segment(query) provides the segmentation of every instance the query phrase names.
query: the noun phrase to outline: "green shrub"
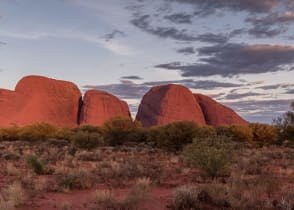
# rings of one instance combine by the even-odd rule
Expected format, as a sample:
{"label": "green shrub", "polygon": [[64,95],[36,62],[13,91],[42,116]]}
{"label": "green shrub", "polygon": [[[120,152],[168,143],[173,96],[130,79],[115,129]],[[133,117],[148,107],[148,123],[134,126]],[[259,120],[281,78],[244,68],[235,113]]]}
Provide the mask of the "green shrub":
{"label": "green shrub", "polygon": [[41,162],[36,158],[38,157],[32,156],[28,156],[27,159],[27,163],[29,167],[33,170],[35,174],[40,175],[45,174],[45,168],[42,162]]}
{"label": "green shrub", "polygon": [[121,145],[125,143],[126,142],[138,141],[138,140],[133,138],[138,138],[133,134],[138,131],[141,127],[140,123],[135,121],[134,123],[131,118],[117,117],[105,122],[105,123],[102,128],[103,130],[103,134],[105,138],[106,142],[113,146],[117,145]]}
{"label": "green shrub", "polygon": [[196,133],[195,134],[195,138],[215,138],[217,135],[216,129],[214,127],[210,126],[202,126],[204,127],[200,127],[198,128]]}
{"label": "green shrub", "polygon": [[103,146],[104,144],[104,139],[102,135],[98,133],[94,132],[82,131],[77,131],[71,136],[71,140],[73,145],[79,148],[88,149],[94,148],[98,146]]}
{"label": "green shrub", "polygon": [[42,141],[47,140],[50,138],[54,137],[54,134],[57,130],[57,128],[47,123],[34,123],[36,124],[29,125],[21,128],[18,134],[20,140],[33,141]]}
{"label": "green shrub", "polygon": [[254,124],[250,124],[250,128],[252,129],[253,133],[253,141],[260,146],[272,144],[276,141],[277,137],[277,129],[270,125],[257,123],[252,123]]}
{"label": "green shrub", "polygon": [[148,141],[153,143],[156,146],[172,151],[176,151],[180,150],[186,145],[192,142],[192,141],[196,134],[198,128],[196,124],[192,122],[175,122],[164,126],[155,128],[151,128],[151,129],[148,133],[148,138],[147,136]]}
{"label": "green shrub", "polygon": [[188,145],[184,148],[183,154],[186,161],[190,166],[199,168],[204,176],[212,177],[213,178],[221,176],[226,176],[230,174],[230,165],[232,158],[233,153],[232,152],[232,144],[226,138],[222,137],[218,137],[214,138],[195,138],[192,144]]}

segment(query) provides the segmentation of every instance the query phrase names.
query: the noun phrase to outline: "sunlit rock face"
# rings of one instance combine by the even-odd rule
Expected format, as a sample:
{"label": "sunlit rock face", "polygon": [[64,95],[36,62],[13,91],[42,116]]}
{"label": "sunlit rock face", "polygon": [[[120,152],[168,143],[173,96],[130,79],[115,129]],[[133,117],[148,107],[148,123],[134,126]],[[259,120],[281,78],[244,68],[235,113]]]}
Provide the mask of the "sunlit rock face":
{"label": "sunlit rock face", "polygon": [[0,127],[7,127],[13,125],[23,126],[39,122],[44,122],[63,127],[73,127],[77,125],[79,106],[79,102],[81,95],[79,88],[74,84],[70,82],[52,79],[39,76],[28,76],[21,79],[16,86],[14,91],[4,90],[0,90],[0,108],[1,112],[0,117]]}
{"label": "sunlit rock face", "polygon": [[130,112],[127,103],[108,93],[103,91],[95,90],[90,90],[85,93],[85,95],[83,101],[83,103],[80,118],[80,123],[83,124],[88,124],[95,125],[99,126],[104,124],[107,121],[113,118],[118,117],[130,118]]}
{"label": "sunlit rock face", "polygon": [[216,101],[207,96],[200,94],[194,94],[194,96],[196,100],[199,104],[201,108],[205,118],[207,124],[212,126],[233,125],[247,125],[248,123],[234,111],[228,107],[224,106],[223,104],[219,103]]}
{"label": "sunlit rock face", "polygon": [[200,107],[192,93],[188,88],[178,85],[170,84],[168,85],[157,86],[150,89],[148,93],[144,96],[139,108],[137,115],[136,120],[140,121],[144,127],[156,126],[165,125],[173,122],[180,121],[192,121],[200,125],[204,125],[206,124],[204,116]]}

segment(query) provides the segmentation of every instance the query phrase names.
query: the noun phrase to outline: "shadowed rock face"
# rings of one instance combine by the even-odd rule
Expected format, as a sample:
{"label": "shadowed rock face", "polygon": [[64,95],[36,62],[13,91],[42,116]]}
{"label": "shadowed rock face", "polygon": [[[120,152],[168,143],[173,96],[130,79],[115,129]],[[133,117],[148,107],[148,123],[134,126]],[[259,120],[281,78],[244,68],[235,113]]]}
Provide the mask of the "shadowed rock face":
{"label": "shadowed rock face", "polygon": [[194,96],[196,100],[199,104],[200,105],[206,120],[206,124],[214,126],[229,125],[247,125],[248,123],[235,112],[231,109],[219,103],[207,96],[200,94],[194,94]]}
{"label": "shadowed rock face", "polygon": [[80,123],[83,124],[88,124],[95,125],[99,126],[104,124],[103,123],[110,119],[118,116],[123,117],[130,118],[130,114],[129,109],[127,103],[108,93],[103,91],[94,90],[90,90],[86,92],[86,93],[83,100],[83,104],[81,112]]}
{"label": "shadowed rock face", "polygon": [[39,76],[28,76],[20,80],[16,86],[15,91],[4,90],[0,90],[0,108],[1,112],[0,119],[0,126],[5,127],[15,124],[15,125],[22,126],[38,122],[45,122],[64,127],[73,127],[77,125],[77,115],[79,107],[79,100],[81,96],[80,91],[76,85],[70,82],[51,79]]}
{"label": "shadowed rock face", "polygon": [[144,96],[139,108],[137,115],[136,120],[140,121],[144,127],[164,125],[174,122],[179,121],[192,121],[200,125],[205,125],[205,119],[203,115],[202,111],[200,107],[192,93],[188,88],[178,85],[171,84],[169,85],[157,86],[152,88],[148,93]]}

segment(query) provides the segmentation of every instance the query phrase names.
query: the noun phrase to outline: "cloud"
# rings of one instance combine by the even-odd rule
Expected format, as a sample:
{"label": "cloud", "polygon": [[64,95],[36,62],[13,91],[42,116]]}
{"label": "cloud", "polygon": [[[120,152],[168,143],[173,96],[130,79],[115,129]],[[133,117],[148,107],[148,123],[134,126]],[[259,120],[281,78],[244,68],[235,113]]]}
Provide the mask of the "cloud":
{"label": "cloud", "polygon": [[294,23],[294,12],[285,12],[281,14],[279,13],[272,13],[268,15],[260,17],[258,16],[249,17],[244,21],[251,23],[253,27],[248,30],[248,33],[255,36],[259,38],[268,37],[273,37],[281,34],[287,31],[288,30],[286,26],[287,24]]}
{"label": "cloud", "polygon": [[294,87],[294,84],[276,84],[274,85],[268,85],[257,87],[258,89],[269,90],[275,90],[279,88],[281,88],[285,89]]}
{"label": "cloud", "polygon": [[190,79],[178,80],[158,81],[152,82],[146,82],[139,84],[137,84],[130,80],[128,80],[124,77],[125,78],[118,83],[103,85],[86,85],[82,87],[85,90],[92,89],[103,90],[111,93],[123,99],[140,99],[151,87],[161,85],[172,84],[176,84],[183,85],[189,88],[201,90],[211,90],[219,88],[225,88],[240,87],[245,84],[230,83],[226,82],[221,82],[210,80],[194,80]]}
{"label": "cloud", "polygon": [[106,40],[104,41],[110,41],[118,36],[125,36],[125,33],[119,30],[113,30],[111,33],[107,34],[106,34],[102,37]]}
{"label": "cloud", "polygon": [[152,21],[150,15],[141,15],[143,16],[136,17],[129,22],[132,24],[143,31],[156,36],[160,38],[169,38],[178,41],[185,41],[192,42],[197,41],[209,43],[224,43],[228,41],[230,37],[230,33],[229,35],[223,34],[206,33],[197,35],[194,35],[190,33],[185,29],[178,29],[174,27],[170,27],[154,26],[151,25]]}
{"label": "cloud", "polygon": [[0,41],[0,47],[2,45],[6,45],[8,43]]}
{"label": "cloud", "polygon": [[229,40],[229,36],[222,34],[206,33],[204,34],[202,34],[198,35],[196,39],[199,41],[203,42],[212,43],[225,43]]}
{"label": "cloud", "polygon": [[121,79],[134,80],[142,80],[142,78],[138,76],[132,75],[130,76],[125,76],[121,77]]}
{"label": "cloud", "polygon": [[123,81],[121,83],[105,85],[86,85],[82,87],[85,90],[92,89],[103,90],[111,93],[122,99],[139,99],[148,91],[149,87],[149,86],[144,85],[140,84],[141,85],[130,82],[127,83]]}
{"label": "cloud", "polygon": [[199,48],[198,52],[200,57],[198,63],[186,64],[182,64],[179,62],[175,62],[157,65],[156,68],[161,68],[169,70],[179,70],[184,77],[199,76],[205,76],[220,75],[225,77],[243,74],[252,74],[273,72],[289,70],[293,70],[294,60],[294,46],[280,45],[249,45],[228,43],[226,44],[220,44],[212,46]]}
{"label": "cloud", "polygon": [[257,93],[253,92],[248,92],[246,93],[231,93],[226,95],[223,99],[229,100],[240,99],[241,99],[254,96],[261,96],[266,94]]}
{"label": "cloud", "polygon": [[250,100],[234,102],[226,102],[223,104],[227,105],[235,110],[248,120],[254,122],[260,122],[271,123],[273,119],[281,115],[285,112],[289,110],[292,100],[286,99],[281,99],[283,100],[276,99],[278,100]]}
{"label": "cloud", "polygon": [[290,89],[292,90],[289,90],[285,93],[288,94],[294,94],[294,89]]}
{"label": "cloud", "polygon": [[183,47],[185,48],[181,48],[177,50],[178,53],[186,55],[193,54],[195,53],[195,49],[192,47]]}
{"label": "cloud", "polygon": [[164,18],[169,20],[170,21],[174,23],[181,24],[191,24],[192,22],[193,15],[185,13],[176,13],[174,14],[165,16]]}
{"label": "cloud", "polygon": [[137,17],[136,17],[130,21],[131,24],[147,33],[157,36],[161,38],[170,38],[179,41],[195,41],[197,40],[195,36],[187,33],[187,31],[183,29],[181,30],[178,29],[173,27],[164,27],[160,26],[154,27],[151,25],[151,20],[150,15],[145,15]]}
{"label": "cloud", "polygon": [[182,80],[175,80],[165,81],[149,82],[145,82],[144,85],[154,86],[168,84],[174,83],[172,84],[178,84],[183,85],[189,88],[207,90],[211,90],[219,88],[225,88],[240,87],[244,85],[242,84],[232,83],[224,82],[220,82],[212,80],[199,80],[186,79]]}
{"label": "cloud", "polygon": [[[199,14],[204,15],[210,14],[214,11],[218,9],[227,9],[233,11],[246,11],[252,13],[265,13],[270,11],[278,7],[281,2],[281,0],[231,0],[212,0],[208,1],[198,0],[165,0],[168,2],[175,2],[194,5],[195,7],[199,12]],[[290,4],[291,0],[287,0],[290,2],[286,2],[286,4]]]}
{"label": "cloud", "polygon": [[126,56],[131,56],[135,54],[133,49],[131,47],[124,43],[118,40],[112,40],[111,42],[107,41],[103,38],[99,37],[99,35],[97,34],[84,32],[80,31],[66,30],[57,30],[53,32],[41,31],[23,32],[1,31],[0,29],[0,35],[3,36],[17,39],[21,39],[35,41],[47,38],[68,39],[77,40],[94,44],[99,46],[115,54]]}

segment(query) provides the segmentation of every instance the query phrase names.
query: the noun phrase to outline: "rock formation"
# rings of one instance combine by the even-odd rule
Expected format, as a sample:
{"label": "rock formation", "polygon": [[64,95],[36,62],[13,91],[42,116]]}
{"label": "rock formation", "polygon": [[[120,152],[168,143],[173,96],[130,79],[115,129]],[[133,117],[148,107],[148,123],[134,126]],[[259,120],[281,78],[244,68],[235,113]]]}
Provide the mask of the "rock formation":
{"label": "rock formation", "polygon": [[1,112],[0,117],[0,126],[5,127],[13,125],[22,126],[39,122],[44,122],[53,124],[59,126],[73,127],[77,125],[79,102],[81,95],[80,91],[76,85],[70,82],[51,79],[39,76],[27,76],[20,80],[16,86],[15,91],[4,90],[0,90],[0,108]]}
{"label": "rock formation", "polygon": [[111,119],[112,118],[120,116],[123,117],[130,118],[130,114],[129,109],[127,103],[108,93],[103,91],[94,90],[90,90],[86,92],[83,100],[83,104],[80,117],[80,123],[83,124],[87,124],[96,125],[98,126],[103,125],[104,122]]}
{"label": "rock formation", "polygon": [[248,123],[235,112],[231,109],[219,103],[207,96],[200,94],[194,94],[196,100],[199,104],[200,105],[205,118],[207,124],[210,125],[214,126],[229,125],[234,125],[232,124],[239,125],[247,125]]}
{"label": "rock formation", "polygon": [[[120,116],[122,117],[131,118],[129,109],[127,103],[104,91],[92,90],[87,91],[82,102],[81,93],[77,86],[70,82],[52,79],[39,76],[27,76],[20,80],[16,86],[14,91],[0,89],[0,127],[8,127],[14,125],[22,126],[40,122],[44,122],[63,127],[74,127],[80,124],[88,124],[100,126],[106,121],[112,118]],[[249,124],[231,109],[204,95],[198,94],[193,94],[188,88],[178,85],[170,84],[151,88],[148,93],[144,96],[139,108],[136,119],[141,122],[144,127],[165,125],[177,121],[192,121],[199,125],[210,125],[215,126],[236,124],[241,125]]]}
{"label": "rock formation", "polygon": [[171,84],[169,85],[165,85],[153,87],[148,93],[144,96],[139,108],[137,115],[136,120],[140,121],[144,127],[146,127],[170,124],[168,123],[179,121],[192,121],[200,125],[205,125],[205,119],[202,112],[201,108],[195,99],[191,91],[187,88],[183,86]]}

